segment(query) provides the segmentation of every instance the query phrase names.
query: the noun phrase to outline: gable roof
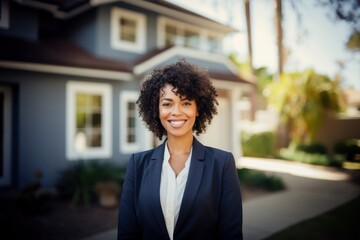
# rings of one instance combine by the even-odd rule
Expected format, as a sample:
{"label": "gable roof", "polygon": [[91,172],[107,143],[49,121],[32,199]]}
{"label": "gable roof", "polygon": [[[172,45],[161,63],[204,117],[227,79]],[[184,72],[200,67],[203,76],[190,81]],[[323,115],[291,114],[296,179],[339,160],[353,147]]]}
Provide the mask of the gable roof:
{"label": "gable roof", "polygon": [[[207,68],[211,78],[228,81],[242,83],[252,83],[240,77],[229,61],[225,56],[206,53],[186,48],[173,46],[160,49],[155,49],[133,62],[126,62],[114,59],[95,56],[86,51],[69,40],[63,39],[48,39],[37,42],[13,38],[6,38],[2,37],[0,40],[0,67],[7,68],[13,68],[34,71],[48,72],[66,74],[70,74],[82,75],[88,77],[102,77],[107,79],[120,80],[130,80],[135,76],[141,76],[145,74],[155,67],[167,64],[177,60],[181,58],[185,58],[191,62]],[[101,71],[94,75],[93,71]]]}
{"label": "gable roof", "polygon": [[65,19],[71,18],[91,8],[101,5],[118,2],[121,3],[125,3],[146,9],[165,15],[169,14],[172,16],[178,15],[177,16],[183,19],[190,19],[195,22],[201,22],[208,25],[211,25],[216,28],[226,32],[234,32],[239,31],[233,27],[226,25],[214,20],[201,15],[172,3],[165,0],[15,0],[20,4],[33,7],[47,11],[51,12],[56,18]]}

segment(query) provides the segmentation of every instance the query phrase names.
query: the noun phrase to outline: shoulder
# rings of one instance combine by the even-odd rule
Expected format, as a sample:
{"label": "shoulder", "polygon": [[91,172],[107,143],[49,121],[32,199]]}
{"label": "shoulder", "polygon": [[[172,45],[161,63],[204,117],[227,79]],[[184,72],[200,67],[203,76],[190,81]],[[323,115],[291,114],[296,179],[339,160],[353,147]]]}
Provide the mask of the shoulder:
{"label": "shoulder", "polygon": [[216,148],[208,146],[204,146],[205,148],[205,153],[207,156],[211,156],[222,159],[226,159],[233,158],[233,154],[231,152]]}
{"label": "shoulder", "polygon": [[164,148],[163,144],[159,146],[148,150],[139,152],[132,154],[130,159],[132,162],[133,160],[136,165],[140,165],[149,162],[150,160],[157,159],[162,159]]}

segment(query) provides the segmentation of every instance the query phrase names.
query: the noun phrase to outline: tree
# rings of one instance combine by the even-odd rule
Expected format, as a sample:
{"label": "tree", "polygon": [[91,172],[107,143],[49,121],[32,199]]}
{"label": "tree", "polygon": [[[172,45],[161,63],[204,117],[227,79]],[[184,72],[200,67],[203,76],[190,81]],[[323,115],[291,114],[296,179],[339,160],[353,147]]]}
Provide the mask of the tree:
{"label": "tree", "polygon": [[283,63],[284,65],[283,56],[284,58],[283,51],[283,34],[282,23],[283,19],[282,12],[282,0],[274,0],[275,8],[276,32],[277,37],[278,57],[278,76],[279,78],[283,71]]}
{"label": "tree", "polygon": [[331,80],[326,76],[317,74],[312,70],[308,70],[302,73],[297,72],[286,74],[282,74],[279,82],[273,82],[269,87],[269,92],[268,99],[270,105],[274,106],[279,113],[281,118],[290,128],[291,139],[293,143],[297,144],[304,143],[312,143],[327,111],[340,111],[341,107],[340,96],[340,90],[337,82]]}
{"label": "tree", "polygon": [[349,51],[360,52],[360,0],[318,0],[321,5],[327,7],[332,10],[333,13],[332,16],[334,19],[346,22],[351,25],[352,29],[352,33],[350,34],[349,39],[346,45]]}
{"label": "tree", "polygon": [[249,66],[251,70],[252,73],[253,71],[253,62],[252,57],[253,59],[252,48],[252,39],[251,22],[251,13],[250,8],[251,10],[250,4],[250,0],[244,0],[244,4],[246,20],[247,32],[248,53],[248,58]]}

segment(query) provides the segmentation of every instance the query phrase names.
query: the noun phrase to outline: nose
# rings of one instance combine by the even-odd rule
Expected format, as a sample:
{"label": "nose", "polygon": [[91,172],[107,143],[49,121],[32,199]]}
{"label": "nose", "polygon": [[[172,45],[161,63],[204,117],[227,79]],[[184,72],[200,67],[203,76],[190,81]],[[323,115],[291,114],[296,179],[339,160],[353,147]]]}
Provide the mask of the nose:
{"label": "nose", "polygon": [[180,106],[176,104],[175,106],[174,104],[174,107],[171,113],[171,114],[175,116],[175,115],[179,115],[181,112]]}

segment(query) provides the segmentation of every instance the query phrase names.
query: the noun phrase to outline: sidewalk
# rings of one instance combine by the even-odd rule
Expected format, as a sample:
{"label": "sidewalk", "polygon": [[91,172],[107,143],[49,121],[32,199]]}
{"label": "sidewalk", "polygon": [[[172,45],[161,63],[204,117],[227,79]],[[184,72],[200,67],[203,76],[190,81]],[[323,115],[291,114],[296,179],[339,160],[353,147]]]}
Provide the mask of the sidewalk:
{"label": "sidewalk", "polygon": [[[360,194],[360,187],[348,181],[350,176],[346,171],[342,172],[333,168],[316,166],[311,166],[304,164],[275,160],[251,158],[242,158],[236,164],[242,167],[267,171],[282,178],[287,186],[286,190],[249,201],[244,203],[244,220],[243,231],[245,240],[260,240],[301,221],[314,217],[332,209],[354,198]],[[118,230],[114,229],[85,239],[87,240],[115,240],[117,231]]]}

